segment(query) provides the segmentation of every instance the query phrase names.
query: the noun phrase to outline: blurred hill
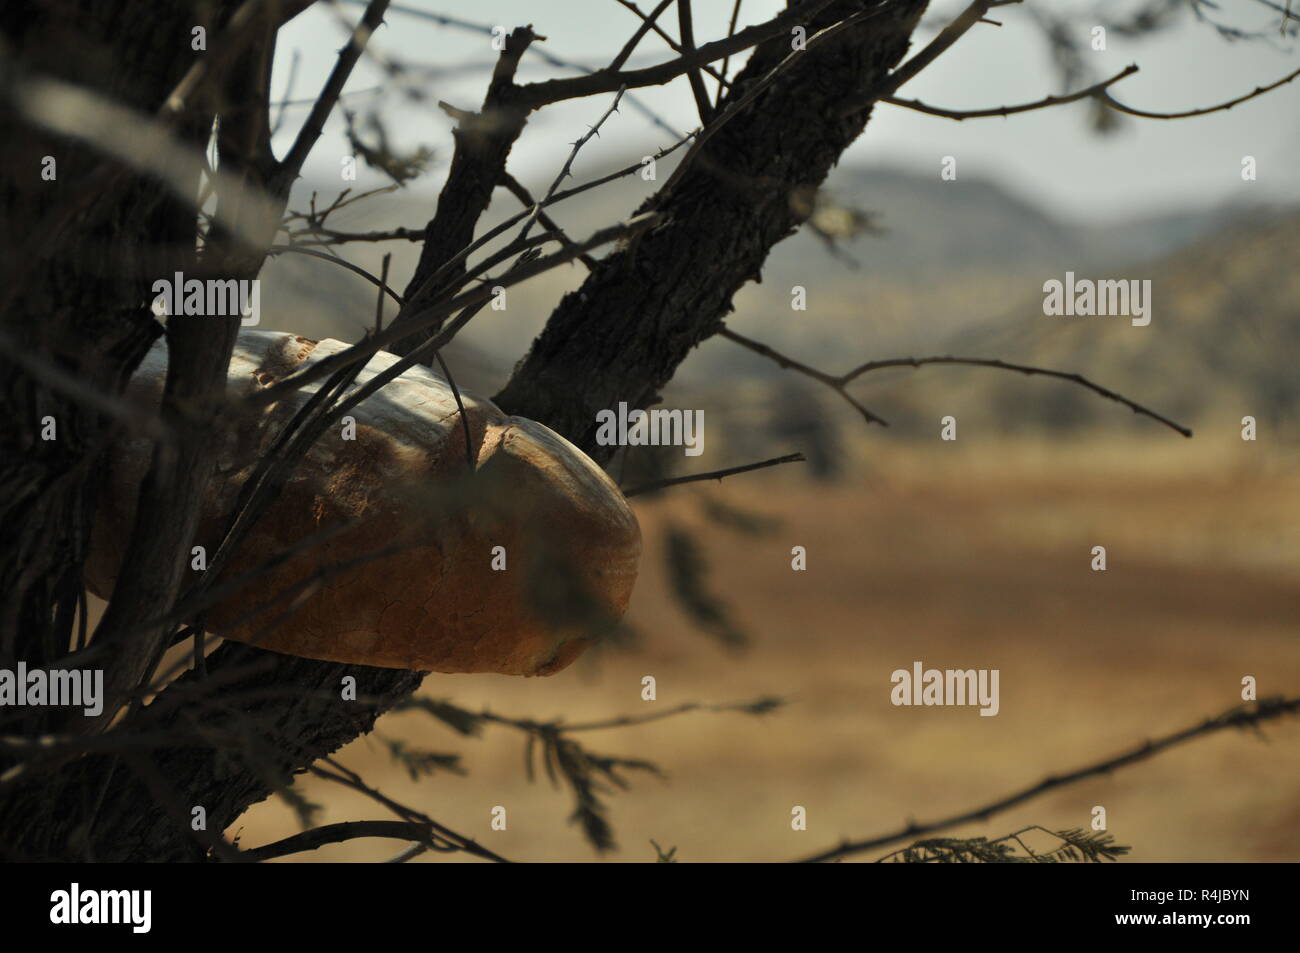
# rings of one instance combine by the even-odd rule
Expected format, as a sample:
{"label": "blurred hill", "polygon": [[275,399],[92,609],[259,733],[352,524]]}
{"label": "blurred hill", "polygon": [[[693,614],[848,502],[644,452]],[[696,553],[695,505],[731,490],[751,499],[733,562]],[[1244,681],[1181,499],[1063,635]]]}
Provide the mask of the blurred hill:
{"label": "blurred hill", "polygon": [[[953,337],[953,353],[995,354],[1009,360],[1106,375],[1111,385],[1191,425],[1239,427],[1242,415],[1253,415],[1263,429],[1288,430],[1295,425],[1300,378],[1292,358],[1300,349],[1300,275],[1294,267],[1294,253],[1300,246],[1300,215],[1241,222],[1132,274],[1152,280],[1153,318],[1148,327],[1134,327],[1121,318],[1055,318],[1041,315],[1041,294],[996,320]],[[1045,387],[1009,375],[983,389],[998,417],[1019,416],[1019,423],[1066,431],[1101,423],[1116,410],[1076,387]]]}
{"label": "blurred hill", "polygon": [[[947,353],[1019,361],[1080,373],[1192,426],[1209,419],[1226,426],[1248,413],[1270,427],[1290,423],[1300,383],[1289,360],[1300,337],[1299,280],[1290,260],[1300,235],[1297,211],[1234,204],[1100,225],[1066,222],[990,180],[971,177],[950,181],[895,168],[838,169],[822,193],[827,203],[862,213],[869,229],[834,248],[807,228],[775,248],[760,282],[738,292],[730,326],[808,364],[837,373],[867,359]],[[725,340],[714,339],[692,354],[664,395],[667,405],[705,408],[712,440],[706,459],[720,466],[794,444],[828,463],[858,441],[865,425],[837,395]],[[857,383],[855,393],[891,423],[890,437],[933,437],[939,417],[950,413],[981,431],[1036,429],[1059,437],[1097,423],[1124,431],[1158,426],[1069,383],[978,368],[945,367],[881,372]],[[263,273],[263,326],[354,340],[374,321],[374,286],[333,264],[295,255],[281,255]],[[507,312],[483,311],[445,354],[462,387],[491,395],[500,387],[561,296],[579,285],[586,271],[573,264],[511,291]],[[1152,279],[1155,315],[1149,327],[1133,327],[1123,318],[1053,318],[1042,315],[1042,283],[1068,271],[1081,277]],[[432,184],[373,197],[331,215],[330,226],[350,231],[422,226],[437,202]],[[633,175],[551,209],[569,233],[581,236],[632,211],[656,185]],[[344,256],[377,274],[383,253],[393,253],[392,284],[401,290],[414,268],[419,248],[409,241],[342,245]],[[304,209],[313,190],[324,207],[345,183],[307,182],[297,191],[292,207]],[[499,189],[482,231],[517,211],[520,205]],[[791,310],[791,288],[806,288],[807,311]],[[546,174],[524,183],[536,194],[544,193]]]}

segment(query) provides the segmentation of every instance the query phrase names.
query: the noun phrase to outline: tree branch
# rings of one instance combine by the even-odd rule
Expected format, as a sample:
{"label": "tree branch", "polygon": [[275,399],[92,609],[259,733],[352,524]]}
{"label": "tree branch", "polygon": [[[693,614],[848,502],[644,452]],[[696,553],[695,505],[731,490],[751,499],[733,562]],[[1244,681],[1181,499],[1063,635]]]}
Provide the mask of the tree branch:
{"label": "tree branch", "polygon": [[1062,775],[1053,775],[1032,786],[974,809],[938,821],[922,824],[912,822],[893,833],[863,841],[850,841],[806,858],[801,862],[814,863],[835,860],[926,834],[976,821],[982,821],[1050,791],[1148,759],[1165,750],[1196,738],[1216,733],[1228,728],[1256,728],[1261,724],[1300,712],[1300,697],[1287,698],[1280,696],[1239,706],[1190,727],[1142,744],[1119,755]]}
{"label": "tree branch", "polygon": [[[563,230],[560,225],[543,210],[547,201],[538,202],[531,194],[528,189],[507,171],[503,177],[501,184],[524,206],[524,215],[530,217],[535,215],[537,220],[566,247],[573,247],[575,244]],[[595,267],[596,261],[592,256],[586,253],[580,253],[577,258],[590,270]]]}
{"label": "tree branch", "polygon": [[273,190],[277,194],[287,197],[307,158],[322,133],[326,121],[371,37],[381,24],[390,0],[370,0],[365,12],[353,32],[348,43],[340,52],[336,63],[321,93],[276,173]]}
{"label": "tree branch", "polygon": [[[862,131],[870,112],[861,110],[848,119],[837,119],[836,109],[854,89],[873,87],[901,57],[924,4],[903,0],[865,7],[856,0],[843,0],[835,5],[815,5],[820,15],[796,8],[817,44],[792,56],[788,32],[758,45],[735,80],[715,120],[704,131],[707,139],[644,206],[665,215],[664,224],[603,258],[578,292],[565,296],[496,402],[509,413],[525,413],[567,437],[600,463],[611,451],[596,442],[595,412],[623,401],[645,407],[695,344],[719,331],[735,291],[758,275],[772,246],[793,232],[803,217],[791,200],[794,191],[817,187],[848,144]],[[788,124],[792,113],[804,118],[797,141],[790,138]],[[759,83],[766,83],[760,95],[751,95]]]}
{"label": "tree branch", "polygon": [[[392,325],[381,333],[356,344],[346,351],[320,361],[245,398],[244,405],[249,411],[270,405],[289,392],[328,376],[340,368],[368,358],[378,351],[388,349],[388,345],[433,324],[454,311],[483,304],[493,296],[492,286],[485,285],[433,305],[421,312],[412,315],[404,327]],[[512,269],[495,282],[503,287],[510,287],[571,260],[583,252],[653,226],[660,217],[651,213],[600,230],[581,243]],[[463,325],[454,322],[439,334],[433,348],[445,346]]]}
{"label": "tree branch", "polygon": [[[513,79],[521,57],[538,37],[528,26],[514,28],[499,56],[479,114],[457,111],[452,162],[433,217],[426,226],[425,240],[417,267],[405,290],[406,305],[395,317],[393,327],[406,327],[411,314],[437,299],[446,289],[446,285],[458,277],[460,252],[473,242],[475,228],[504,174],[510,151],[524,127],[528,112],[515,102],[518,90]],[[424,343],[439,330],[436,322],[420,335],[415,327],[393,341],[391,351],[404,355]]]}
{"label": "tree branch", "polygon": [[657,26],[657,19],[675,0],[661,0],[649,14],[642,13],[637,5],[629,0],[617,0],[621,5],[637,14],[641,18],[642,23],[620,50],[607,69],[617,71],[624,65],[646,34],[652,29],[662,38],[671,45],[671,40],[664,31]]}
{"label": "tree branch", "polygon": [[887,427],[888,423],[859,403],[847,390],[846,381],[790,358],[767,345],[739,334],[723,326],[718,335],[772,360],[785,369],[791,369],[820,382],[831,388],[862,415],[865,421]]}
{"label": "tree branch", "polygon": [[793,453],[759,462],[719,470],[662,480],[628,489],[622,492],[627,499],[640,494],[678,485],[713,479],[720,480],[728,476],[792,462],[806,462],[806,457],[800,452]]}
{"label": "tree branch", "polygon": [[966,9],[946,27],[922,50],[895,70],[876,88],[842,107],[840,111],[841,118],[861,109],[865,108],[882,96],[891,94],[922,71],[954,44],[972,27],[982,19],[991,7],[998,5],[997,0],[974,0]]}
{"label": "tree branch", "polygon": [[428,826],[417,822],[385,820],[372,820],[333,823],[299,833],[267,845],[239,852],[236,859],[248,862],[260,862],[293,854],[316,850],[323,846],[364,838],[387,838],[404,840],[441,853],[458,852],[460,847],[442,838]]}
{"label": "tree branch", "polygon": [[[692,93],[695,99],[701,124],[707,126],[713,115],[713,107],[704,84],[700,70],[697,66],[689,71],[688,77]],[[677,0],[681,45],[684,56],[690,56],[695,50],[695,45],[690,0]]]}
{"label": "tree branch", "polygon": [[[715,99],[715,109],[720,104],[724,94],[727,82],[726,78],[729,65],[729,57],[724,57],[719,70],[719,86]],[[734,36],[743,0],[734,0],[732,11],[730,16],[727,35]]]}
{"label": "tree branch", "polygon": [[706,64],[752,47],[789,31],[792,26],[807,23],[837,0],[811,0],[811,2],[789,9],[766,23],[752,26],[729,37],[709,43],[674,59],[651,67],[631,71],[605,69],[584,76],[550,80],[528,84],[520,88],[516,101],[530,110],[558,101],[610,92],[622,87],[632,89],[664,84]]}
{"label": "tree branch", "polygon": [[[1152,418],[1186,437],[1192,437],[1191,430],[1156,412],[1124,396],[1099,385],[1078,374],[991,359],[939,356],[920,358],[898,358],[867,362],[842,375],[832,375],[794,360],[765,345],[723,327],[719,335],[773,360],[784,368],[795,370],[830,387],[863,412],[867,414],[846,392],[847,385],[866,373],[890,367],[905,367],[918,368],[924,365],[935,364],[978,366],[1009,370],[1031,375],[1043,375],[1074,382],[1102,396],[1125,405],[1138,414]],[[885,423],[872,415],[877,422]]]}
{"label": "tree branch", "polygon": [[840,380],[847,383],[868,372],[890,367],[918,367],[929,364],[946,364],[988,367],[1019,372],[1028,375],[1043,375],[1076,383],[1102,396],[1127,406],[1137,414],[1148,416],[1186,437],[1192,437],[1193,431],[1158,413],[1118,393],[1096,384],[1079,374],[1008,362],[997,359],[987,359],[937,356],[924,358],[900,358],[868,362],[843,375]]}
{"label": "tree branch", "polygon": [[1300,68],[1268,86],[1258,87],[1249,93],[1215,106],[1174,113],[1156,113],[1130,107],[1117,101],[1103,90],[1098,97],[1108,106],[1120,112],[1137,117],[1164,120],[1194,117],[1229,110],[1237,105],[1262,95],[1291,82],[1300,75]]}
{"label": "tree branch", "polygon": [[618,105],[625,91],[624,87],[619,89],[612,103],[592,127],[575,141],[559,173],[554,180],[545,195],[542,203],[536,203],[532,209],[519,234],[519,240],[525,239],[541,212],[543,204],[552,199],[565,178],[570,177],[573,163],[583,146],[593,138],[598,136],[601,128],[611,115],[618,111]]}
{"label": "tree branch", "polygon": [[916,100],[908,100],[890,96],[882,96],[879,101],[933,115],[960,121],[971,118],[981,118],[998,116],[1005,117],[1009,115],[1067,104],[1098,95],[1111,85],[1139,71],[1137,65],[1130,65],[1115,76],[1074,93],[1058,96],[1048,96],[1035,102],[1013,106],[1006,106],[977,110],[952,110],[931,106]]}

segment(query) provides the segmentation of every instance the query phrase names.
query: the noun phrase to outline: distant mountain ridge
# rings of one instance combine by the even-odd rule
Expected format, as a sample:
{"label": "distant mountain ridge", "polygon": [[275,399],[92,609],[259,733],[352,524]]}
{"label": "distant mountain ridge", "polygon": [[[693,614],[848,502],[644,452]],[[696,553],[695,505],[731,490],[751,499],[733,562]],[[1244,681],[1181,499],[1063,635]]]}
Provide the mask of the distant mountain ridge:
{"label": "distant mountain ridge", "polygon": [[[1238,362],[1259,380],[1258,401],[1278,410],[1294,400],[1295,374],[1289,383],[1278,364],[1293,342],[1295,288],[1282,287],[1290,263],[1284,249],[1299,247],[1292,210],[1263,210],[1242,206],[1200,209],[1099,226],[1065,222],[998,183],[972,176],[947,182],[898,168],[836,169],[824,191],[831,201],[867,212],[876,231],[845,243],[841,249],[861,263],[856,270],[837,258],[807,228],[774,248],[759,282],[739,291],[728,325],[810,364],[835,372],[871,358],[954,352],[1030,360],[1109,378],[1118,386],[1137,374],[1149,394],[1184,410],[1195,411],[1178,378],[1190,373],[1209,377],[1219,392],[1251,390],[1235,376]],[[356,340],[374,320],[374,286],[333,264],[294,255],[281,255],[263,273],[263,327]],[[574,264],[511,290],[508,313],[482,313],[450,347],[446,356],[461,385],[489,396],[501,386],[562,294],[580,284],[585,272]],[[1042,282],[1070,271],[1108,277],[1155,278],[1158,312],[1150,329],[1056,324],[1041,314]],[[788,388],[790,372],[729,342],[714,338],[690,355],[669,390],[700,400],[721,379],[733,389],[745,380]],[[342,210],[331,224],[349,230],[422,226],[437,202],[432,190],[412,187]],[[654,186],[634,176],[552,209],[569,233],[580,236],[628,213]],[[1017,377],[998,383],[996,373],[926,370],[923,394],[942,391],[945,379],[961,381],[969,404],[1017,402],[1045,385]],[[343,245],[343,254],[377,274],[383,253],[393,252],[392,281],[400,291],[415,265],[419,247],[408,241]],[[1092,412],[1087,395],[1057,396],[1070,386],[1056,383],[1042,419],[1084,421]],[[1233,315],[1244,307],[1258,315],[1262,330],[1279,337],[1270,348],[1248,353],[1248,323]],[[902,429],[913,414],[910,386],[888,387]],[[340,191],[337,183],[305,183],[292,207],[305,207],[304,194],[319,191],[318,208]],[[499,190],[483,228],[516,211],[519,204]],[[1221,314],[1208,314],[1201,304],[1223,299],[1239,303]],[[795,285],[806,289],[807,311],[790,308]],[[1175,367],[1162,385],[1154,386],[1152,368]],[[1205,284],[1219,274],[1227,290]]]}
{"label": "distant mountain ridge", "polygon": [[[1295,251],[1300,248],[1300,214],[1240,222],[1143,268],[1151,283],[1153,317],[1147,327],[1134,327],[1123,318],[1065,318],[1042,315],[1041,295],[1023,302],[996,320],[957,335],[951,343],[952,352],[993,354],[1010,360],[1105,376],[1109,384],[1194,424],[1213,420],[1226,427],[1238,427],[1242,416],[1251,415],[1273,427],[1291,427],[1300,421],[1300,373],[1295,362],[1300,351],[1300,271],[1295,268]],[[1086,393],[1059,394],[1027,410],[1028,419],[1050,426],[1076,427],[1095,422],[1108,408],[1089,401]],[[1004,382],[995,382],[986,393],[1000,407],[1014,400]]]}

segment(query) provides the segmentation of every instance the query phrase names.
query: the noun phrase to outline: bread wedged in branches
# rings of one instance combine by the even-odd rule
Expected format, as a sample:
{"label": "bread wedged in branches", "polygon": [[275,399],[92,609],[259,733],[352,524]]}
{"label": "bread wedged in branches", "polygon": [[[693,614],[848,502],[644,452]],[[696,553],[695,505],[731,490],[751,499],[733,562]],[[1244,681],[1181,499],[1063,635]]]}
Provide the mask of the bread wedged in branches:
{"label": "bread wedged in branches", "polygon": [[[618,489],[599,467],[568,441],[537,422],[503,413],[492,402],[462,392],[469,439],[451,388],[431,370],[416,364],[325,428],[223,567],[209,591],[218,601],[187,620],[223,637],[294,655],[339,662],[452,673],[550,674],[564,668],[622,617],[635,582],[641,546],[638,522]],[[233,410],[212,437],[222,442],[216,471],[202,505],[194,542],[208,559],[217,551],[245,483],[290,421],[322,384],[308,384],[264,409],[242,417]],[[99,513],[86,570],[87,586],[98,596],[110,598],[153,447],[147,438],[123,438],[110,452],[107,492]],[[233,407],[242,399],[348,347],[338,340],[313,341],[287,333],[242,330],[230,364],[227,392]],[[160,340],[146,357],[128,387],[128,397],[158,406],[166,374],[167,348]],[[354,386],[361,386],[399,359],[380,351],[359,372]]]}

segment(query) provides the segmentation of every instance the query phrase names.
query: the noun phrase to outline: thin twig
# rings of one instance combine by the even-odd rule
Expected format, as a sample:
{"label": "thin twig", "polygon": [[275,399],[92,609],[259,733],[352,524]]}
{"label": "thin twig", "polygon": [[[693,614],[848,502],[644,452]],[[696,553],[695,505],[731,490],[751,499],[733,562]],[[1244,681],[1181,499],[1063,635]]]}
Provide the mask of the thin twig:
{"label": "thin twig", "polygon": [[1107,92],[1102,92],[1097,95],[1105,104],[1118,111],[1135,117],[1166,120],[1195,117],[1228,110],[1239,104],[1264,94],[1291,82],[1300,75],[1300,68],[1268,86],[1258,87],[1251,92],[1221,104],[1214,106],[1174,113],[1158,113],[1141,110],[1126,105],[1117,101]]}
{"label": "thin twig", "polygon": [[[706,90],[699,67],[690,70],[687,75],[691,90],[696,102],[701,124],[707,126],[713,117],[714,111]],[[683,56],[688,56],[695,51],[692,16],[690,0],[677,0],[680,38]]]}
{"label": "thin twig", "polygon": [[720,480],[728,476],[792,462],[805,462],[806,458],[803,453],[797,452],[763,461],[725,469],[673,478],[639,486],[623,491],[624,497],[628,498],[651,491],[678,485],[712,479]]}
{"label": "thin twig", "polygon": [[309,247],[303,247],[297,244],[272,244],[268,250],[268,254],[273,256],[283,253],[289,253],[305,255],[334,263],[366,279],[401,305],[403,299],[398,293],[379,278],[359,266],[338,256]]}
{"label": "thin twig", "polygon": [[301,171],[307,157],[323,132],[324,126],[357,62],[360,58],[371,36],[378,29],[391,0],[370,0],[365,12],[355,28],[346,46],[340,52],[336,63],[321,93],[276,173],[276,189],[286,195]]}
{"label": "thin twig", "polygon": [[836,847],[805,858],[802,862],[824,862],[875,849],[922,835],[976,821],[982,821],[1050,791],[1145,760],[1160,752],[1192,739],[1216,733],[1230,727],[1246,728],[1300,712],[1300,696],[1287,698],[1279,696],[1239,706],[1190,727],[1142,744],[1119,755],[1062,775],[1053,775],[1030,787],[977,808],[938,821],[922,824],[912,822],[893,833],[863,841],[847,841]]}
{"label": "thin twig", "polygon": [[718,332],[721,336],[773,360],[783,367],[795,370],[827,385],[861,410],[866,413],[847,393],[847,385],[862,375],[877,370],[893,367],[907,367],[916,368],[931,364],[944,364],[987,367],[1019,372],[1028,375],[1041,375],[1074,382],[1102,396],[1127,406],[1137,414],[1148,416],[1188,438],[1194,434],[1191,430],[1156,412],[1120,394],[1093,382],[1079,374],[991,359],[939,356],[920,358],[907,357],[867,362],[842,375],[832,375],[792,359],[764,344],[725,328]]}
{"label": "thin twig", "polygon": [[657,65],[637,70],[602,70],[582,76],[536,82],[520,87],[514,102],[531,110],[559,101],[615,91],[622,86],[631,89],[664,84],[712,61],[741,52],[788,31],[792,26],[806,22],[827,8],[835,0],[811,0],[807,3],[790,8],[767,22],[750,27],[732,36],[705,44],[690,54],[685,54]]}
{"label": "thin twig", "polygon": [[239,853],[237,859],[246,862],[259,862],[293,854],[316,850],[323,846],[340,843],[361,838],[388,838],[415,842],[422,851],[433,850],[442,853],[449,853],[461,850],[460,846],[443,838],[427,825],[412,821],[370,820],[327,824],[260,847],[244,850]]}
{"label": "thin twig", "polygon": [[[318,245],[328,246],[353,242],[376,242],[396,240],[423,242],[427,237],[424,227],[416,228],[399,227],[385,231],[361,232],[347,232],[321,228],[308,228],[290,233],[295,247]],[[326,236],[320,240],[301,240],[296,237],[305,234]]]}
{"label": "thin twig", "polygon": [[767,345],[739,334],[724,327],[717,333],[721,336],[774,361],[783,368],[794,370],[826,385],[838,394],[861,414],[866,422],[888,427],[888,422],[869,410],[855,399],[847,390],[846,381],[790,358]]}
{"label": "thin twig", "polygon": [[383,328],[383,319],[385,300],[385,294],[388,289],[388,278],[391,262],[391,253],[386,253],[382,260],[382,266],[377,295],[374,334],[382,333]]}
{"label": "thin twig", "polygon": [[[562,245],[569,247],[575,244],[554,219],[541,210],[546,202],[538,203],[526,187],[507,171],[502,177],[500,184],[525,206],[525,214],[531,215],[535,214],[539,222],[558,238]],[[594,269],[597,261],[589,254],[581,253],[577,258],[590,270]]]}
{"label": "thin twig", "polygon": [[565,178],[570,177],[572,165],[583,146],[594,137],[599,136],[599,130],[612,114],[618,111],[618,105],[624,94],[626,87],[620,87],[611,104],[605,112],[592,127],[572,144],[572,148],[561,169],[544,196],[543,201],[534,205],[529,217],[525,222],[519,234],[519,240],[524,240],[540,215],[544,203],[552,199]]}
{"label": "thin twig", "polygon": [[465,439],[466,458],[468,469],[473,472],[476,466],[473,447],[473,442],[467,413],[459,390],[440,350],[434,351],[434,356],[452,391],[454,400],[457,406]]}
{"label": "thin twig", "polygon": [[[632,50],[643,36],[646,29],[650,29],[666,43],[671,49],[679,54],[685,52],[686,47],[685,42],[679,44],[656,22],[659,14],[676,0],[663,0],[650,15],[644,14],[632,0],[615,0],[622,6],[637,15],[643,22],[635,38],[635,42],[628,40]],[[700,68],[723,86],[727,85],[722,73],[705,64]],[[621,67],[627,58],[621,51],[609,68],[616,69]],[[623,48],[630,54],[629,44]]]}
{"label": "thin twig", "polygon": [[[435,302],[421,312],[411,315],[406,324],[399,326],[392,325],[382,333],[352,346],[348,350],[324,359],[243,399],[242,404],[250,412],[274,403],[288,393],[332,374],[340,367],[364,360],[393,343],[437,322],[451,312],[485,303],[493,296],[493,287],[485,285],[441,302]],[[517,267],[497,281],[500,286],[507,287],[520,283],[570,261],[580,253],[652,227],[660,221],[661,216],[655,213],[646,213],[600,230],[572,249],[562,249],[550,255]],[[459,319],[447,325],[432,343],[436,349],[444,346],[467,322]]]}
{"label": "thin twig", "polygon": [[1135,413],[1152,418],[1186,437],[1194,435],[1191,430],[1160,414],[1120,394],[1093,382],[1079,374],[1008,362],[997,359],[986,359],[945,356],[922,358],[901,358],[867,362],[844,375],[841,379],[846,384],[867,372],[892,367],[909,367],[916,368],[930,364],[945,364],[988,367],[1019,372],[1028,375],[1041,375],[1074,382],[1102,396],[1127,406]]}
{"label": "thin twig", "polygon": [[412,845],[384,863],[396,864],[405,863],[414,858],[426,852],[429,848],[422,844],[412,844]]}
{"label": "thin twig", "polygon": [[643,14],[636,5],[628,0],[617,0],[620,4],[636,13],[641,18],[642,23],[616,55],[607,68],[611,70],[618,70],[625,64],[641,40],[653,28],[666,41],[671,42],[664,32],[657,28],[656,20],[676,0],[661,0],[655,8],[648,14]]}
{"label": "thin twig", "polygon": [[[485,35],[493,35],[495,24],[481,24],[394,3],[389,9],[394,12],[433,22],[445,26]],[[534,56],[555,67],[576,70],[585,75],[599,71],[590,65],[558,57],[535,45],[530,45],[526,54]],[[629,95],[627,101],[658,128],[663,129],[676,139],[682,135],[639,98]],[[363,5],[367,0],[344,0],[354,5]],[[382,89],[374,86],[371,91]]]}
{"label": "thin twig", "polygon": [[933,115],[960,121],[971,118],[1004,117],[1015,114],[1072,103],[1087,98],[1096,96],[1111,85],[1137,72],[1138,66],[1130,65],[1113,77],[1089,87],[1067,95],[1049,96],[1031,103],[975,110],[952,110],[928,105],[917,100],[908,100],[890,96],[882,96],[879,101]]}
{"label": "thin twig", "polygon": [[393,800],[364,782],[360,775],[346,767],[330,756],[324,756],[321,760],[336,769],[332,772],[314,765],[307,770],[317,776],[356,790],[386,807],[405,820],[421,824],[465,852],[500,863],[509,863],[506,859],[471,839],[455,832],[422,813]]}
{"label": "thin twig", "polygon": [[762,697],[749,702],[709,704],[695,702],[685,703],[672,708],[650,714],[621,716],[600,721],[562,725],[562,731],[570,732],[600,730],[641,725],[647,723],[694,711],[723,712],[741,712],[751,714],[765,714],[775,710],[785,703],[783,699],[772,697]]}
{"label": "thin twig", "polygon": [[[715,99],[715,109],[719,106],[724,95],[728,84],[727,75],[730,56],[724,57],[718,72],[721,78]],[[735,0],[729,22],[727,36],[734,36],[743,0]]]}
{"label": "thin twig", "polygon": [[946,27],[924,48],[888,75],[880,85],[866,94],[855,97],[838,111],[842,118],[867,108],[883,96],[891,94],[927,67],[984,17],[990,8],[1000,4],[993,0],[974,0],[963,12]]}

